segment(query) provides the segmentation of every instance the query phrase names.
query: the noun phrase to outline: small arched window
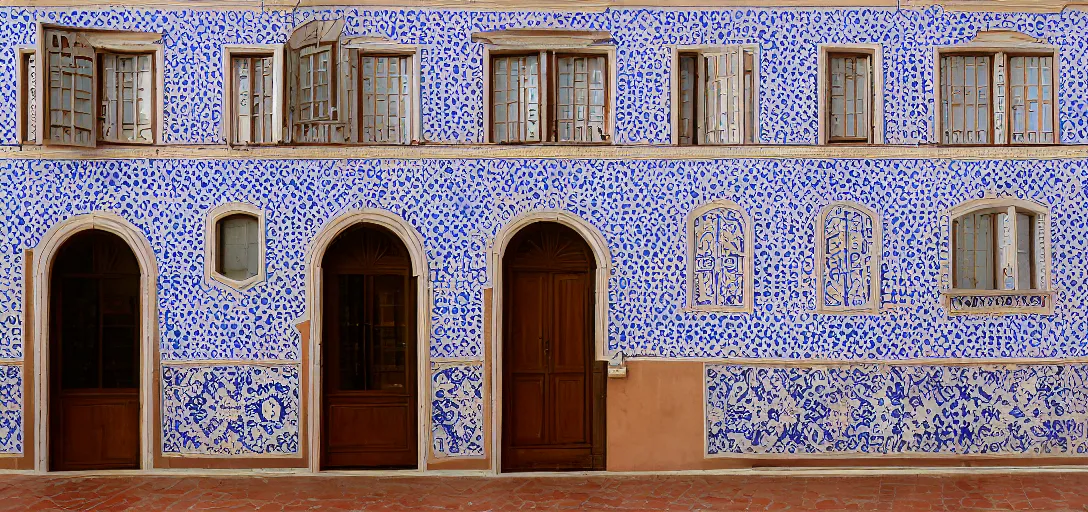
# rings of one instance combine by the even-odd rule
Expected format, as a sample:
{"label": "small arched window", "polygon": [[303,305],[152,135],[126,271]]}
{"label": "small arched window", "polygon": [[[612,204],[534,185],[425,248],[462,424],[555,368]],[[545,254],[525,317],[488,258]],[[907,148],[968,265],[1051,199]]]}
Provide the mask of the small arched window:
{"label": "small arched window", "polygon": [[210,270],[206,273],[215,279],[240,290],[264,279],[264,222],[262,213],[252,206],[238,203],[232,203],[215,209],[209,214],[206,265]]}
{"label": "small arched window", "polygon": [[983,313],[1024,312],[1048,313],[1053,309],[1049,276],[1050,260],[1050,241],[1049,210],[1042,204],[1014,198],[997,198],[991,197],[966,202],[949,211],[943,221],[947,235],[947,256],[942,263],[942,285],[951,313]]}
{"label": "small arched window", "polygon": [[816,223],[816,237],[817,311],[825,313],[844,313],[877,312],[880,306],[880,280],[881,224],[878,215],[869,208],[853,202],[836,202],[821,210]]}
{"label": "small arched window", "polygon": [[738,312],[750,312],[752,308],[753,285],[752,266],[752,226],[749,218],[742,208],[732,201],[719,200],[700,207],[691,213],[688,220],[688,304],[691,309],[707,311]]}

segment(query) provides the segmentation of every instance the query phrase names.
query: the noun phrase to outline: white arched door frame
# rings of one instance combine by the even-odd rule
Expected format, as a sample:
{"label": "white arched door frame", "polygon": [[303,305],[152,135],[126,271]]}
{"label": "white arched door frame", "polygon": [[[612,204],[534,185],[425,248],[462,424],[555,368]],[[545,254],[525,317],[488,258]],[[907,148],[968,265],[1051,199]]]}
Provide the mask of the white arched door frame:
{"label": "white arched door frame", "polygon": [[87,230],[100,230],[119,236],[130,248],[138,261],[141,273],[140,284],[140,367],[140,460],[142,469],[152,469],[155,432],[155,417],[157,401],[154,392],[158,366],[157,265],[154,253],[146,237],[137,227],[118,215],[106,212],[96,212],[70,218],[56,225],[46,233],[34,250],[33,280],[34,330],[34,360],[39,370],[35,372],[36,422],[36,453],[35,468],[39,471],[48,471],[49,439],[49,394],[50,284],[52,264],[59,250],[72,236]]}
{"label": "white arched door frame", "polygon": [[306,295],[307,313],[299,322],[309,320],[308,361],[309,370],[308,417],[309,468],[315,472],[320,470],[321,440],[321,350],[323,315],[322,270],[321,263],[328,248],[337,236],[353,226],[367,224],[383,227],[393,232],[406,247],[410,255],[412,272],[417,282],[417,455],[418,471],[425,471],[428,449],[429,433],[428,429],[430,405],[428,384],[430,376],[429,362],[430,346],[431,287],[427,260],[422,237],[414,227],[401,217],[389,211],[369,208],[346,211],[327,221],[311,244],[306,257]]}
{"label": "white arched door frame", "polygon": [[577,215],[566,211],[549,209],[527,212],[517,216],[501,228],[496,235],[489,254],[492,287],[491,344],[490,351],[492,355],[491,376],[493,384],[491,388],[492,434],[492,468],[495,473],[501,472],[502,419],[503,303],[503,257],[510,242],[517,233],[532,224],[543,222],[554,222],[574,229],[590,247],[596,263],[594,285],[594,352],[596,361],[608,361],[607,345],[608,327],[608,282],[612,266],[611,257],[606,240],[599,230]]}

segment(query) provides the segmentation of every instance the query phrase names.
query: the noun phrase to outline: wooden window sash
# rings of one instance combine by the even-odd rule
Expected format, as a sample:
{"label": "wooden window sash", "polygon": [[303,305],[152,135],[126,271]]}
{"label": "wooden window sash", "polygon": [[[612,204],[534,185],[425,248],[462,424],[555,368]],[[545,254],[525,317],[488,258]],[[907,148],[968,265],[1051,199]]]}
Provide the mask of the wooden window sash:
{"label": "wooden window sash", "polygon": [[274,106],[274,55],[270,53],[238,54],[231,57],[229,78],[232,82],[231,117],[231,144],[267,144],[273,142]]}
{"label": "wooden window sash", "polygon": [[[359,105],[357,114],[360,122],[358,142],[372,144],[411,144],[413,136],[414,123],[412,114],[414,110],[413,95],[414,88],[413,77],[414,56],[401,54],[365,53],[360,52],[358,70],[359,84]],[[379,96],[379,84],[384,78],[386,89],[384,103],[387,113],[378,115],[379,108],[384,102]],[[395,99],[397,106],[396,115],[389,115],[390,99]],[[389,66],[392,62],[397,64],[397,76],[392,76]],[[388,88],[395,77],[397,90],[392,92]],[[366,71],[368,61],[372,67],[373,76],[367,76]],[[397,126],[396,130],[391,130],[389,122],[391,116]],[[379,69],[384,69],[384,76],[379,73]],[[368,82],[371,88],[368,92]]]}
{"label": "wooden window sash", "polygon": [[[1006,53],[1006,107],[1008,144],[1055,144],[1057,139],[1057,134],[1054,111],[1055,106],[1056,86],[1053,79],[1055,61],[1053,54],[1036,54]],[[1034,113],[1031,109],[1034,102]],[[1033,122],[1036,129],[1031,128]]]}
{"label": "wooden window sash", "polygon": [[[995,94],[993,80],[994,75],[995,53],[945,53],[940,56],[941,103],[940,108],[941,143],[949,145],[994,145],[994,99]],[[955,90],[958,87],[962,88],[960,103],[955,103]],[[973,99],[975,103],[968,103],[968,91],[969,87],[974,87]],[[985,108],[985,123],[979,123],[980,111]],[[962,69],[956,70],[954,65],[962,59],[963,65]],[[968,75],[968,63],[970,61],[974,76]],[[979,63],[985,63],[985,71],[979,71]],[[960,117],[964,121],[961,128],[956,122]],[[980,133],[985,134],[985,140],[981,140]],[[979,99],[980,94],[984,94],[986,99]],[[974,121],[968,126],[968,117]],[[957,140],[957,131],[963,131]],[[974,108],[974,112],[968,111],[969,106]],[[975,133],[970,136],[966,135],[970,131]],[[957,104],[959,106],[957,119]],[[968,85],[969,80],[974,84]]]}
{"label": "wooden window sash", "polygon": [[[297,79],[299,84],[297,104],[300,123],[331,121],[335,118],[336,79],[336,59],[334,53],[334,44],[313,44],[299,50],[298,75]],[[324,99],[319,99],[317,94],[320,87],[324,87],[326,91]],[[319,70],[324,72],[324,82],[319,81],[317,76]],[[321,57],[325,57],[324,70],[320,68]]]}
{"label": "wooden window sash", "polygon": [[697,115],[699,111],[697,96],[699,91],[698,84],[700,76],[698,72],[700,58],[698,53],[683,52],[678,54],[677,61],[678,70],[676,75],[678,92],[676,97],[678,102],[677,117],[677,144],[682,145],[696,145],[699,141],[697,134],[698,128]]}
{"label": "wooden window sash", "polygon": [[733,45],[716,52],[706,52],[702,54],[703,86],[703,127],[701,131],[702,140],[707,144],[741,144],[744,131],[745,117],[743,106],[743,67],[742,48]]}
{"label": "wooden window sash", "polygon": [[546,124],[544,118],[545,107],[546,53],[541,52],[493,55],[491,59],[491,80],[489,90],[491,109],[491,138],[492,142],[514,144],[546,141],[544,132]]}
{"label": "wooden window sash", "polygon": [[[550,53],[549,64],[551,89],[547,96],[552,107],[549,111],[552,120],[550,141],[562,143],[607,143],[609,139],[608,113],[609,109],[609,72],[607,56],[595,53]],[[563,66],[569,64],[569,73],[564,73]],[[594,78],[598,73],[601,77],[598,83]],[[580,71],[579,65],[584,65],[584,71]],[[566,79],[569,75],[569,85]]]}
{"label": "wooden window sash", "polygon": [[[826,65],[826,90],[825,121],[829,142],[848,143],[869,143],[873,142],[874,124],[873,108],[874,84],[873,56],[867,53],[832,52],[827,54]],[[841,98],[841,109],[836,108],[836,98]],[[837,87],[836,82],[841,73],[842,86]],[[840,117],[840,123],[835,122],[836,116]],[[840,63],[842,67],[841,72],[837,68]],[[836,89],[841,89],[841,93],[836,93]]]}
{"label": "wooden window sash", "polygon": [[43,68],[45,88],[41,95],[45,117],[38,122],[44,123],[44,142],[48,144],[94,147],[97,141],[95,107],[97,103],[97,63],[94,49],[83,41],[78,32],[51,29],[43,32]]}
{"label": "wooden window sash", "polygon": [[135,143],[150,144],[154,142],[154,80],[155,72],[154,55],[149,53],[115,53],[103,52],[98,55],[100,112],[98,116],[99,127],[98,131],[99,141],[114,143]]}

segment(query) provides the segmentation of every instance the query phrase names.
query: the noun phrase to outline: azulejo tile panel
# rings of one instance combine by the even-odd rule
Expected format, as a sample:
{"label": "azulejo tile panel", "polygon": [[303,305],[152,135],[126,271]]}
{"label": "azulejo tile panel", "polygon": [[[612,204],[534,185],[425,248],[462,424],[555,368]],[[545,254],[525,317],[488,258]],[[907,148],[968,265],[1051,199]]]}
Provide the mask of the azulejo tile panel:
{"label": "azulejo tile panel", "polygon": [[23,390],[22,367],[18,365],[0,365],[0,453],[22,453],[24,440],[23,431]]}
{"label": "azulejo tile panel", "polygon": [[[615,143],[669,143],[672,45],[711,46],[727,44],[756,44],[759,48],[759,138],[764,143],[809,144],[817,142],[817,53],[819,44],[880,43],[883,49],[886,142],[911,144],[932,142],[934,48],[969,42],[980,30],[1014,29],[1059,47],[1062,78],[1058,97],[1061,140],[1067,143],[1088,143],[1088,64],[1085,60],[1088,13],[1071,9],[1058,13],[1015,13],[947,12],[937,6],[924,9],[861,8],[817,9],[772,9],[750,8],[710,10],[610,9],[600,12],[493,12],[462,10],[293,9],[289,11],[173,10],[127,8],[87,9],[39,9],[14,7],[0,13],[0,71],[5,76],[14,77],[14,46],[35,44],[37,22],[102,29],[137,30],[161,33],[164,46],[164,143],[221,144],[223,78],[221,46],[225,44],[269,44],[285,42],[293,29],[313,19],[345,18],[344,36],[377,36],[420,48],[422,136],[430,142],[469,143],[484,141],[483,44],[471,41],[471,33],[512,28],[561,28],[611,31],[616,47]],[[15,123],[17,96],[11,79],[0,86],[0,144],[16,144]]]}
{"label": "azulejo tile panel", "polygon": [[813,368],[776,368],[707,364],[705,369],[708,455],[753,454],[924,454],[963,455],[967,454],[1080,455],[1088,454],[1088,365],[997,366],[966,367],[853,365]]}
{"label": "azulejo tile panel", "polygon": [[483,371],[483,363],[432,363],[431,378],[431,410],[432,452],[435,457],[480,457],[484,455]]}
{"label": "azulejo tile panel", "polygon": [[260,454],[297,454],[299,449],[300,399],[299,367],[295,365],[247,365],[183,366],[163,365],[162,370],[162,390],[163,454],[189,454],[230,456]]}

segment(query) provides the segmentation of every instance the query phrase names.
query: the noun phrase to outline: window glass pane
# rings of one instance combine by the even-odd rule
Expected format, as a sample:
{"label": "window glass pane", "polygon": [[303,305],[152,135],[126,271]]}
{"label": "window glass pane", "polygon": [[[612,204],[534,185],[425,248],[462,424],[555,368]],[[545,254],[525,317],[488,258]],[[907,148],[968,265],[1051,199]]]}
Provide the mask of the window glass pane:
{"label": "window glass pane", "polygon": [[103,53],[99,55],[101,75],[99,82],[99,138],[106,141],[119,142],[138,142],[149,143],[153,141],[152,128],[152,75],[151,54],[127,55]]}
{"label": "window glass pane", "polygon": [[1016,289],[1021,290],[1028,290],[1034,288],[1033,283],[1033,274],[1034,252],[1032,247],[1034,240],[1033,234],[1035,221],[1032,216],[1022,213],[1017,213],[1016,225],[1017,227],[1016,239],[1017,261],[1017,280]]}
{"label": "window glass pane", "polygon": [[605,56],[561,56],[556,59],[558,76],[557,105],[558,142],[602,142],[607,140],[605,121]]}
{"label": "window glass pane", "polygon": [[232,144],[252,144],[272,142],[272,128],[273,102],[272,93],[273,67],[271,55],[253,56],[246,55],[232,58],[232,73],[234,101],[234,111]]}
{"label": "window glass pane", "polygon": [[361,57],[360,78],[362,85],[361,108],[362,112],[360,141],[366,143],[409,144],[411,137],[411,93],[410,56],[377,56],[365,55]]}
{"label": "window glass pane", "polygon": [[941,92],[942,144],[991,144],[990,94],[991,72],[991,56],[970,56],[953,55],[941,57]]}
{"label": "window glass pane", "polygon": [[1052,111],[1053,107],[1051,80],[1053,58],[1046,56],[1017,56],[1009,59],[1009,103],[1011,127],[1011,142],[1015,144],[1047,144],[1055,142]]}
{"label": "window glass pane", "polygon": [[866,142],[870,140],[870,129],[872,122],[870,103],[872,95],[871,82],[870,55],[829,54],[827,124],[829,140],[856,141]]}
{"label": "window glass pane", "polygon": [[257,275],[259,267],[259,222],[257,218],[251,215],[239,214],[227,217],[218,221],[218,233],[219,273],[231,279],[241,281]]}
{"label": "window glass pane", "polygon": [[537,142],[541,140],[539,90],[539,57],[535,55],[495,57],[492,61],[492,138],[494,142]]}
{"label": "window glass pane", "polygon": [[967,289],[994,289],[994,215],[988,214],[972,214],[961,217],[954,222],[954,235],[956,239],[956,280],[955,287]]}

